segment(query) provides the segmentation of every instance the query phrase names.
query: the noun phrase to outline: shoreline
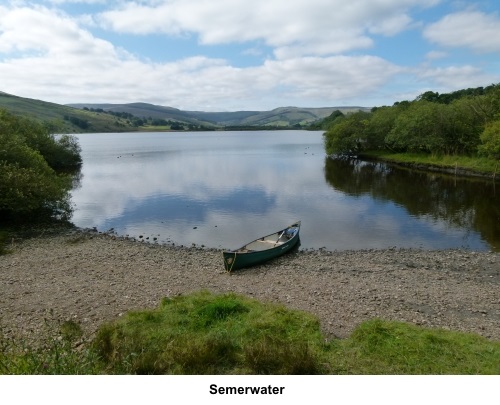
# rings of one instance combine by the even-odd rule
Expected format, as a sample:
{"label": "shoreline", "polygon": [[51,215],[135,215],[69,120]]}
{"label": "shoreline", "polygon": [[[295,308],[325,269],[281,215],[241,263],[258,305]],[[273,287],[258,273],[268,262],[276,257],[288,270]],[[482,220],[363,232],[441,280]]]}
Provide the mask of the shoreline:
{"label": "shoreline", "polygon": [[3,332],[9,335],[23,335],[36,340],[46,333],[45,319],[72,320],[81,324],[85,339],[91,339],[98,327],[104,323],[117,319],[127,311],[156,308],[163,298],[203,290],[219,293],[231,292],[313,313],[319,318],[323,332],[329,337],[345,338],[363,321],[375,318],[407,322],[422,326],[476,333],[492,340],[500,341],[500,253],[471,251],[463,249],[429,251],[417,249],[373,249],[353,251],[299,250],[262,265],[229,273],[225,272],[222,260],[222,250],[196,247],[184,247],[132,241],[112,234],[92,232],[76,229],[13,240],[9,254],[0,256],[0,316]]}
{"label": "shoreline", "polygon": [[360,153],[358,156],[359,160],[380,162],[402,168],[431,173],[438,173],[457,177],[487,180],[490,180],[494,182],[500,182],[500,176],[497,176],[496,172],[481,171],[461,166],[451,166],[417,162],[406,162],[391,158],[372,155],[368,153]]}

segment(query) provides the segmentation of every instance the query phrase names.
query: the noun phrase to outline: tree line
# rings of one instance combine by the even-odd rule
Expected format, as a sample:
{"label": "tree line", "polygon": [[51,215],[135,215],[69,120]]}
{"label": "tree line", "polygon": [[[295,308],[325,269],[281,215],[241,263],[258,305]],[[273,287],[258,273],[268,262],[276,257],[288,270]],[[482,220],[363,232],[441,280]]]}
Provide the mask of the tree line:
{"label": "tree line", "polygon": [[48,126],[37,121],[24,117],[16,116],[0,108],[0,217],[4,220],[28,219],[34,216],[39,217],[45,214],[62,218],[68,218],[71,212],[69,193],[72,187],[73,176],[67,173],[70,170],[78,169],[82,162],[80,147],[75,137],[71,135],[56,136],[51,134]]}
{"label": "tree line", "polygon": [[328,154],[356,154],[369,150],[388,150],[396,152],[419,152],[433,154],[481,155],[500,160],[500,83],[483,88],[461,90],[453,93],[443,94],[429,91],[422,94],[414,100],[397,102],[392,106],[375,107],[369,112],[358,112],[346,115],[336,110],[327,119],[327,126],[324,136],[325,148]]}
{"label": "tree line", "polygon": [[168,126],[172,130],[178,131],[187,129],[190,130],[203,130],[208,129],[203,126],[199,125],[181,123],[176,121],[159,118],[147,117],[137,117],[131,113],[125,112],[110,111],[99,108],[92,108],[84,107],[83,110],[99,113],[108,114],[120,118],[127,120],[127,123],[134,127],[138,128],[144,126]]}
{"label": "tree line", "polygon": [[85,120],[78,117],[65,115],[63,117],[65,121],[68,121],[77,126],[83,129],[88,129],[90,125],[88,121]]}

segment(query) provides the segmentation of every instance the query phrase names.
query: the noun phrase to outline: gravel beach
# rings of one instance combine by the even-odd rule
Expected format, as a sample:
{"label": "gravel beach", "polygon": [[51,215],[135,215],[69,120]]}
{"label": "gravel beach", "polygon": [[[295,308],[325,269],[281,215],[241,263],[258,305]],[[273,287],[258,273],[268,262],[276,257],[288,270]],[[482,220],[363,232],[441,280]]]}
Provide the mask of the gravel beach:
{"label": "gravel beach", "polygon": [[0,321],[6,334],[20,334],[35,338],[44,334],[44,319],[72,320],[81,324],[86,338],[90,338],[102,323],[116,319],[129,310],[155,308],[163,298],[205,289],[216,293],[233,292],[261,300],[285,304],[289,308],[304,310],[319,316],[324,334],[330,337],[346,338],[360,322],[374,318],[403,321],[419,325],[476,333],[493,340],[500,340],[500,253],[459,250],[430,251],[401,249],[347,251],[330,252],[319,250],[290,253],[264,265],[228,274],[224,271],[221,251],[194,247],[167,246],[127,240],[111,234],[83,231],[72,231],[62,234],[13,240],[9,248],[11,253],[0,257]]}

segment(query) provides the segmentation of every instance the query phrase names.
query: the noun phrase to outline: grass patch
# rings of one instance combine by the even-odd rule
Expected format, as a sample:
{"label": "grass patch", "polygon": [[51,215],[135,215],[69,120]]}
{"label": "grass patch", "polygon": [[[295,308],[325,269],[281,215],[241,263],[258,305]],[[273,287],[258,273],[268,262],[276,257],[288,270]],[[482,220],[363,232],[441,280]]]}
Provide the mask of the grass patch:
{"label": "grass patch", "polygon": [[82,334],[80,325],[72,321],[46,323],[46,337],[41,345],[33,345],[24,340],[6,337],[0,328],[0,374],[5,375],[83,375],[98,374],[102,372],[102,366],[98,357],[94,350],[83,345],[78,341]]}
{"label": "grass patch", "polygon": [[266,304],[232,294],[218,295],[202,292],[190,296],[164,300],[158,309],[151,311],[131,312],[117,322],[101,328],[94,344],[110,370],[121,373],[188,374],[316,374],[326,372],[320,360],[324,353],[320,350],[323,339],[319,330],[319,321],[311,315],[301,312],[288,310],[281,306]]}
{"label": "grass patch", "polygon": [[81,330],[78,324],[70,321],[57,324],[48,337],[44,346],[37,348],[0,336],[0,373],[7,374],[264,374],[318,374],[451,375],[500,375],[500,342],[490,341],[477,335],[420,327],[400,322],[390,322],[376,319],[362,323],[348,339],[326,341],[320,330],[318,319],[310,314],[232,294],[215,295],[207,292],[198,293],[163,300],[160,306],[153,310],[130,312],[118,320],[102,326],[93,342],[81,345]]}
{"label": "grass patch", "polygon": [[492,342],[478,335],[435,329],[428,329],[400,322],[389,322],[376,319],[361,324],[353,333],[349,339],[340,342],[331,361],[342,366],[338,371],[357,374],[394,374],[417,375],[495,375],[500,373],[500,342]]}
{"label": "grass patch", "polygon": [[420,164],[455,169],[469,170],[483,173],[500,175],[500,166],[498,160],[491,159],[484,157],[475,157],[455,155],[437,155],[413,153],[393,153],[386,151],[368,151],[363,153],[363,156],[397,163],[412,164]]}

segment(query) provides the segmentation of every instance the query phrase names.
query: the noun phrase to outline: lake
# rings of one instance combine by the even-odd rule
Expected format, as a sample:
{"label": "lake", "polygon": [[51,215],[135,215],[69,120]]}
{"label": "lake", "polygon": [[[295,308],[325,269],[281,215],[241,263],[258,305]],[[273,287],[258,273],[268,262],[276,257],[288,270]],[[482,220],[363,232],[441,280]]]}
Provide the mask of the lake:
{"label": "lake", "polygon": [[302,220],[301,249],[320,248],[335,250],[404,247],[435,249],[464,247],[476,250],[500,250],[500,192],[491,180],[465,179],[396,168],[385,164],[350,160],[337,161],[327,158],[323,146],[322,131],[218,131],[214,132],[166,132],[77,134],[82,150],[83,164],[80,182],[71,194],[75,209],[72,220],[76,226],[107,231],[112,228],[119,234],[164,243],[189,246],[193,244],[216,248],[236,248],[256,238],[283,228],[297,220]]}

